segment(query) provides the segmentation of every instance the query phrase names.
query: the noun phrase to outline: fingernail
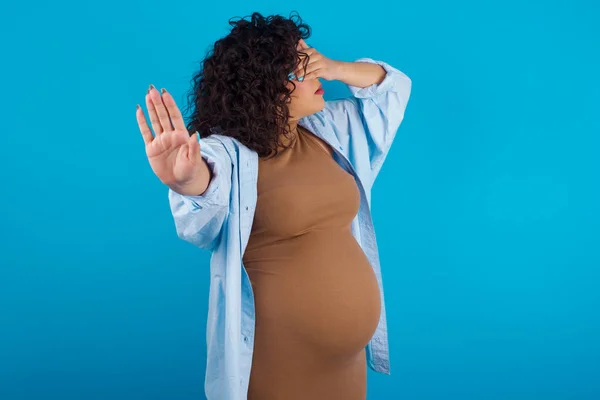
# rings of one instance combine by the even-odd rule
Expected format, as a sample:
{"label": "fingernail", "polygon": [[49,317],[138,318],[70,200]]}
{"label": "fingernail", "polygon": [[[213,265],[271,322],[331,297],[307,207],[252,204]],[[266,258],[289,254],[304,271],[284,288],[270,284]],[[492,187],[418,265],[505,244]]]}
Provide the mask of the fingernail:
{"label": "fingernail", "polygon": [[141,109],[140,105],[138,104],[136,104],[136,108],[137,110]]}
{"label": "fingernail", "polygon": [[150,84],[149,86],[148,93],[151,89],[155,88],[153,84]]}
{"label": "fingernail", "polygon": [[161,93],[163,93],[163,94],[167,92],[166,89],[162,88],[161,89]]}

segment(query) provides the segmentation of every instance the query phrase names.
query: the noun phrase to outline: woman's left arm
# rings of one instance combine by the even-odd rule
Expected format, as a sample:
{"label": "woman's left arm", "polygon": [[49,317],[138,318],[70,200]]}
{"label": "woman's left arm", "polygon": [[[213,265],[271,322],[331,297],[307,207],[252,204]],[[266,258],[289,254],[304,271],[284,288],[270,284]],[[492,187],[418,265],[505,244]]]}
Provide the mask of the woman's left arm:
{"label": "woman's left arm", "polygon": [[384,67],[378,64],[363,62],[355,62],[333,61],[336,63],[337,77],[336,79],[348,85],[355,86],[359,88],[364,88],[373,85],[380,85],[386,76],[387,72]]}
{"label": "woman's left arm", "polygon": [[404,113],[410,96],[412,84],[411,80],[407,75],[383,61],[379,61],[368,58],[360,58],[352,62],[332,60],[308,45],[301,39],[298,45],[298,50],[310,57],[305,71],[303,64],[298,65],[294,73],[302,79],[315,79],[338,80],[346,84],[353,96],[325,102],[325,107],[320,113],[331,123],[340,142],[356,149],[365,149],[369,159],[372,181],[374,181],[390,148],[397,131],[404,117]]}
{"label": "woman's left arm", "polygon": [[358,144],[365,143],[368,148],[372,179],[375,180],[389,151],[398,129],[403,119],[412,88],[412,81],[407,75],[385,62],[366,58],[361,58],[353,62],[339,62],[336,75],[337,79],[346,84],[352,95],[351,97],[329,101],[325,101],[325,107],[322,111],[327,119],[333,122],[336,133],[341,142]]}

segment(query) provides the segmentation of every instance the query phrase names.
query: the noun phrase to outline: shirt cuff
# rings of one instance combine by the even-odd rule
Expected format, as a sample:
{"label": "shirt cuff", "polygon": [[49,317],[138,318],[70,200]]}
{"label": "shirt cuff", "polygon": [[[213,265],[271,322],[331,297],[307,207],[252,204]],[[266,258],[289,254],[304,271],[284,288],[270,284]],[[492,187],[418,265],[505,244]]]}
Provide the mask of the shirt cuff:
{"label": "shirt cuff", "polygon": [[369,98],[377,96],[393,88],[395,82],[397,69],[385,62],[368,58],[359,58],[353,62],[364,62],[377,64],[383,67],[386,72],[386,74],[383,81],[379,84],[375,83],[369,86],[363,88],[351,85],[347,85],[353,96],[357,98]]}

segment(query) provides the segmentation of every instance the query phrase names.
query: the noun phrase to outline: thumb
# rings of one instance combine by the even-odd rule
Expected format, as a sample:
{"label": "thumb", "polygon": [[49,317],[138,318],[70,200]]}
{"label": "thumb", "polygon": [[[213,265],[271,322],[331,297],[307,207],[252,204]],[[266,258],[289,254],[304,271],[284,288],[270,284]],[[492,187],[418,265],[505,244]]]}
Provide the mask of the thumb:
{"label": "thumb", "polygon": [[199,137],[199,133],[197,131],[193,134],[192,134],[188,140],[187,147],[188,145],[188,158],[192,163],[196,164],[201,156],[200,151]]}

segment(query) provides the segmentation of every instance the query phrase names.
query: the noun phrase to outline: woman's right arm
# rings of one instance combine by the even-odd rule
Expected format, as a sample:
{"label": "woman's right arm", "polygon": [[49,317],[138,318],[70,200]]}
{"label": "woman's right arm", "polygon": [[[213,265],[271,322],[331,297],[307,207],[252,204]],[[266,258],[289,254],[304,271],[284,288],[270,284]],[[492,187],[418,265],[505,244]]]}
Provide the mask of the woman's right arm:
{"label": "woman's right arm", "polygon": [[185,125],[180,111],[171,95],[163,89],[162,95],[152,85],[145,96],[154,136],[140,106],[136,107],[136,118],[145,144],[145,148],[149,163],[154,173],[169,189],[169,200],[177,231],[179,237],[201,248],[212,250],[216,244],[228,213],[231,184],[232,163],[228,153],[221,142],[214,138],[198,139],[198,133],[190,134]]}
{"label": "woman's right arm", "polygon": [[[225,219],[228,214],[231,189],[231,180],[232,166],[231,159],[220,141],[209,137],[201,140],[200,149],[202,157],[210,173],[208,186],[204,192],[200,195],[182,194],[178,192],[176,188],[169,187],[168,197],[177,233],[180,238],[206,250],[213,250],[220,236]],[[189,190],[180,190],[190,194]]]}

